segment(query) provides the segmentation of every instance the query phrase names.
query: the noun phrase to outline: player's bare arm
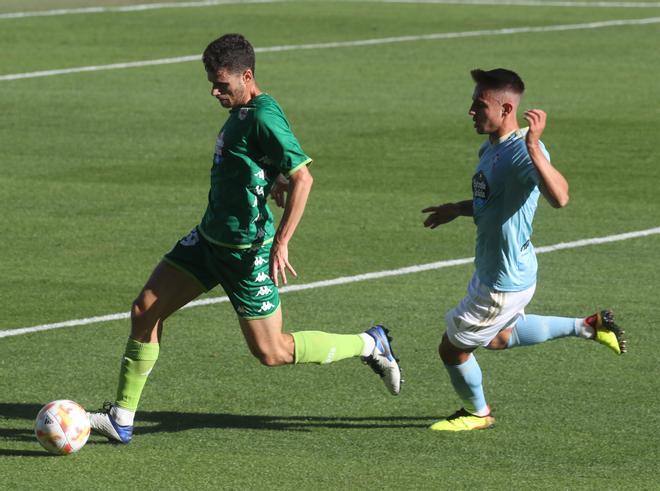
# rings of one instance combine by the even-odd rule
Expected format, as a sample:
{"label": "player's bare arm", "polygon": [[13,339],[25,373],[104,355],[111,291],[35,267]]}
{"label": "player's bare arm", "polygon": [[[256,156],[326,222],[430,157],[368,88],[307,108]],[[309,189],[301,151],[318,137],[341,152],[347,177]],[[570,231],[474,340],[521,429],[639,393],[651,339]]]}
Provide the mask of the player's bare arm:
{"label": "player's bare arm", "polygon": [[276,179],[271,190],[270,194],[272,198],[275,202],[278,207],[284,208],[286,200],[286,195],[289,190],[289,182],[287,178],[280,174]]}
{"label": "player's bare arm", "polygon": [[526,144],[530,157],[538,172],[541,179],[540,188],[541,192],[548,202],[555,208],[561,208],[567,206],[569,199],[569,186],[567,181],[564,177],[550,162],[542,152],[539,144],[539,140],[545,128],[547,116],[543,110],[537,109],[530,109],[524,113],[524,117],[529,124],[529,130],[526,136]]}
{"label": "player's bare arm", "polygon": [[279,286],[279,275],[281,274],[283,283],[287,284],[286,270],[297,276],[297,274],[289,262],[288,257],[288,244],[294,233],[303,215],[307,200],[314,180],[307,166],[303,166],[289,177],[288,194],[284,208],[284,212],[273,241],[270,258],[270,275],[275,285]]}
{"label": "player's bare arm", "polygon": [[473,214],[472,200],[466,200],[455,203],[446,203],[441,205],[428,207],[422,210],[422,213],[431,213],[426,218],[424,222],[425,227],[433,229],[440,225],[448,223],[460,216],[472,216]]}

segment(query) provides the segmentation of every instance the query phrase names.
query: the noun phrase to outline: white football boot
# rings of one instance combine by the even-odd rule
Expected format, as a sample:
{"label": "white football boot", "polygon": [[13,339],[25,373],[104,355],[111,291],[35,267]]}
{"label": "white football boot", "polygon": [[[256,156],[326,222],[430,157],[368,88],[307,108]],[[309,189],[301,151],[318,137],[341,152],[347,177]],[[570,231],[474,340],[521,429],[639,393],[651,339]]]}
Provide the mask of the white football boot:
{"label": "white football boot", "polygon": [[381,325],[377,325],[364,332],[375,340],[375,348],[370,355],[362,357],[363,362],[371,367],[373,371],[381,377],[385,385],[392,395],[398,395],[403,381],[401,378],[401,370],[398,363],[398,360],[393,353],[391,344],[392,340],[388,335],[389,331]]}
{"label": "white football boot", "polygon": [[92,412],[88,412],[89,422],[92,430],[108,438],[111,442],[116,443],[128,444],[131,441],[133,432],[133,425],[119,425],[111,414],[112,404],[107,401],[100,410]]}

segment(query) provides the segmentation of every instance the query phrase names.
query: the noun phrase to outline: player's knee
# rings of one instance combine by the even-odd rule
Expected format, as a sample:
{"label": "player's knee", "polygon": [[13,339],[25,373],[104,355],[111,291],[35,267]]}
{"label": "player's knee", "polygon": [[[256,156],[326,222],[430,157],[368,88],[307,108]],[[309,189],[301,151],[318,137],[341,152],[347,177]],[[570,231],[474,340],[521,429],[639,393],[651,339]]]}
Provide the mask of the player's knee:
{"label": "player's knee", "polygon": [[260,346],[252,345],[250,346],[250,350],[254,357],[264,366],[271,367],[279,366],[293,363],[293,354],[288,351],[285,346],[281,346],[277,344],[269,344]]}
{"label": "player's knee", "polygon": [[131,320],[133,324],[140,323],[147,317],[148,309],[145,305],[141,298],[138,298],[133,301],[131,308]]}
{"label": "player's knee", "polygon": [[269,367],[273,367],[280,366],[284,364],[282,360],[278,357],[270,354],[263,354],[258,357],[259,362],[264,366]]}
{"label": "player's knee", "polygon": [[440,344],[439,350],[440,357],[445,365],[459,365],[465,362],[470,356],[472,350],[465,350],[454,345],[449,339],[447,333],[445,333]]}
{"label": "player's knee", "polygon": [[442,361],[446,364],[453,364],[454,360],[453,351],[453,345],[449,342],[446,332],[443,336],[438,348],[439,355]]}
{"label": "player's knee", "polygon": [[455,321],[451,310],[445,316],[445,320],[447,327],[447,329],[443,335],[438,348],[439,355],[443,363],[450,365],[456,364],[456,347],[451,342],[448,334],[456,331]]}
{"label": "player's knee", "polygon": [[158,324],[159,318],[151,308],[144,301],[142,297],[138,297],[133,303],[131,309],[131,325],[133,334],[143,334],[150,333],[153,328]]}
{"label": "player's knee", "polygon": [[499,332],[489,343],[486,348],[490,350],[500,350],[507,349],[508,345],[508,342],[512,332],[512,328],[508,328]]}
{"label": "player's knee", "polygon": [[485,349],[494,350],[502,350],[507,348],[507,343],[498,337],[497,337],[492,340],[491,340],[489,344],[485,346],[487,348]]}
{"label": "player's knee", "polygon": [[283,365],[291,363],[284,354],[278,351],[274,350],[254,350],[253,354],[259,361],[263,365],[269,367],[274,367]]}

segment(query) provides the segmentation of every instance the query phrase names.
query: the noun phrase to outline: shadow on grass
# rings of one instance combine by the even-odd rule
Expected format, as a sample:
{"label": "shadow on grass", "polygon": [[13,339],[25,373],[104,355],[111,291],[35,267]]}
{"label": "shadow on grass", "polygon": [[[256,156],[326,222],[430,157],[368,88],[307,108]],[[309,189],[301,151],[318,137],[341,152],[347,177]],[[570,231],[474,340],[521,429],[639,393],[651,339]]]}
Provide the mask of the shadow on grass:
{"label": "shadow on grass", "polygon": [[56,457],[56,455],[48,453],[44,450],[20,450],[6,449],[0,448],[0,456],[29,457]]}
{"label": "shadow on grass", "polygon": [[[402,416],[319,417],[313,416],[242,415],[223,413],[199,413],[164,411],[138,411],[135,435],[165,432],[167,433],[206,428],[215,429],[298,431],[311,431],[316,428],[359,429],[384,429],[425,428],[437,417],[423,416],[412,417]],[[15,441],[35,441],[31,423],[43,404],[15,403],[0,403],[0,418],[3,422],[0,428],[0,439]],[[29,456],[43,456],[48,454],[44,452],[11,450],[0,448],[0,455]],[[16,420],[14,424],[7,425],[7,420]],[[26,420],[30,422],[28,427]]]}
{"label": "shadow on grass", "polygon": [[382,416],[340,417],[256,415],[240,415],[224,413],[187,413],[160,411],[138,412],[139,421],[155,423],[155,425],[136,428],[136,433],[168,432],[175,432],[203,428],[230,429],[297,431],[310,431],[316,428],[360,429],[407,428],[424,428],[429,425],[423,421],[432,421],[430,417],[405,417],[401,416],[386,417]]}

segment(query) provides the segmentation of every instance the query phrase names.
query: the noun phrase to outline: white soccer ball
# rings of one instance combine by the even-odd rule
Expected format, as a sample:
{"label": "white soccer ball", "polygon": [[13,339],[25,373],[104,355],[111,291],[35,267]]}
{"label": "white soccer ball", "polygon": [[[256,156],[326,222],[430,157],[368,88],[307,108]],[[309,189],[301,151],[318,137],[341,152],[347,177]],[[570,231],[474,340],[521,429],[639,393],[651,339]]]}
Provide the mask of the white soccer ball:
{"label": "white soccer ball", "polygon": [[35,434],[40,444],[50,453],[64,455],[76,452],[84,446],[90,434],[90,426],[88,417],[83,407],[71,400],[56,400],[45,405],[37,415],[35,423]]}

